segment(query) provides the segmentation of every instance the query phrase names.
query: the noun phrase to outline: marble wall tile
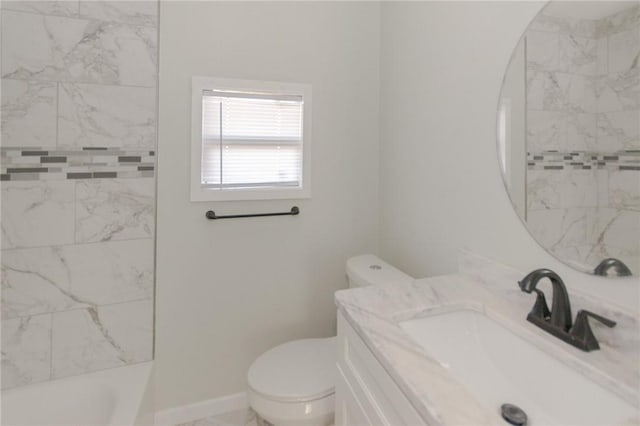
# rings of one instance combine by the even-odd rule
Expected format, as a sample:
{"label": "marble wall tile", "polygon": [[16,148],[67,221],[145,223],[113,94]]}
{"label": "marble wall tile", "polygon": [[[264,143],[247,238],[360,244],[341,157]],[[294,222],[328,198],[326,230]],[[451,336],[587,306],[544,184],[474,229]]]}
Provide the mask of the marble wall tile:
{"label": "marble wall tile", "polygon": [[527,152],[538,152],[548,150],[563,150],[567,144],[567,114],[563,112],[553,111],[545,111],[529,110],[527,113]]}
{"label": "marble wall tile", "polygon": [[528,211],[544,209],[587,207],[593,207],[597,206],[596,177],[593,170],[555,170],[551,173],[547,170],[529,170],[527,174],[527,197]]}
{"label": "marble wall tile", "polygon": [[567,151],[597,151],[597,137],[596,114],[588,113],[569,113],[567,121],[567,142],[565,146]]}
{"label": "marble wall tile", "polygon": [[640,112],[636,110],[630,110],[618,112],[602,113],[597,115],[597,136],[599,149],[605,152],[613,152],[623,150],[635,150],[640,149]]}
{"label": "marble wall tile", "polygon": [[564,34],[559,36],[558,70],[590,76],[595,75],[597,70],[597,57],[598,45],[595,39],[580,37],[573,35],[566,35]]}
{"label": "marble wall tile", "polygon": [[70,181],[29,181],[27,182],[2,182],[1,186],[2,200],[2,219],[1,223],[2,235],[2,249],[74,243],[74,209],[75,183]]}
{"label": "marble wall tile", "polygon": [[2,358],[1,365],[2,389],[44,381],[50,379],[51,351],[51,315],[39,315],[2,321]]}
{"label": "marble wall tile", "polygon": [[[595,170],[597,185],[598,203],[596,204],[600,207],[609,207],[609,174],[610,170],[604,169],[597,169]],[[591,241],[595,241],[593,238]]]}
{"label": "marble wall tile", "polygon": [[598,79],[597,86],[597,111],[601,113],[635,109],[636,110],[640,109],[640,67],[625,73],[611,73]]}
{"label": "marble wall tile", "polygon": [[2,130],[1,141],[3,147],[56,147],[56,125],[57,87],[55,83],[2,79],[2,100],[1,104]]}
{"label": "marble wall tile", "polygon": [[97,309],[102,323],[112,337],[124,351],[126,355],[126,363],[132,363],[143,362],[151,359],[153,350],[153,300],[145,300],[126,303],[102,306]]}
{"label": "marble wall tile", "polygon": [[570,111],[584,113],[596,113],[596,92],[597,82],[595,78],[576,74],[571,74],[568,79],[569,81],[569,86],[567,90],[567,99],[566,108]]}
{"label": "marble wall tile", "polygon": [[640,211],[634,211],[623,209],[605,208],[601,208],[598,213],[599,233],[598,241],[607,246],[611,247],[615,247],[630,253],[636,254],[640,253],[640,241],[637,237],[640,233]]}
{"label": "marble wall tile", "polygon": [[539,71],[527,69],[527,94],[526,105],[528,110],[543,110],[562,111],[562,106],[566,104],[566,90],[568,82],[564,74],[559,75],[555,72],[543,71]]}
{"label": "marble wall tile", "polygon": [[557,71],[559,63],[559,35],[555,33],[536,31],[527,31],[526,38],[527,68],[535,70]]}
{"label": "marble wall tile", "polygon": [[640,24],[640,5],[636,5],[616,13],[598,21],[597,24],[596,30],[599,37],[617,33],[634,28]]}
{"label": "marble wall tile", "polygon": [[110,21],[142,26],[157,26],[158,10],[158,2],[154,0],[138,1],[112,1],[90,0],[81,0],[79,8],[79,13],[82,17],[106,21]]}
{"label": "marble wall tile", "polygon": [[[600,209],[604,208],[599,199],[599,204],[597,207],[587,208],[585,209],[586,213],[586,223],[584,240],[583,245],[590,245],[592,246],[597,243],[600,232],[599,226],[598,217],[600,213]],[[582,257],[582,259],[586,259],[586,257]]]}
{"label": "marble wall tile", "polygon": [[608,37],[602,37],[596,40],[596,75],[600,76],[608,74]]}
{"label": "marble wall tile", "polygon": [[65,263],[65,256],[61,248],[49,247],[42,248],[7,250],[2,252],[2,318],[5,319],[72,309],[90,305],[90,302],[82,299],[70,288],[70,278],[71,272]]}
{"label": "marble wall tile", "polygon": [[36,79],[58,81],[71,79],[77,73],[83,71],[75,69],[71,70],[69,66],[73,60],[74,50],[82,41],[89,28],[89,21],[25,13],[14,12],[5,10],[2,14],[2,78]]}
{"label": "marble wall tile", "polygon": [[131,85],[135,86],[154,87],[156,80],[157,46],[157,33],[154,27],[138,27],[108,22],[7,11],[2,12],[2,77],[54,81]]}
{"label": "marble wall tile", "polygon": [[49,312],[57,312],[81,307],[150,299],[153,293],[153,239],[145,239],[27,249],[9,250],[3,252],[2,267],[2,293],[3,317],[7,318]]}
{"label": "marble wall tile", "polygon": [[135,26],[94,21],[99,23],[99,28],[95,28],[96,41],[91,45],[78,47],[78,55],[81,59],[80,66],[84,66],[87,77],[73,81],[107,84],[116,84],[145,87],[155,87],[157,76],[157,29],[153,27]]}
{"label": "marble wall tile", "polygon": [[547,10],[545,10],[532,21],[529,28],[532,30],[543,31],[565,34],[572,34],[585,37],[595,38],[596,30],[596,22],[593,20],[575,18],[563,16],[555,16]]}
{"label": "marble wall tile", "polygon": [[57,378],[73,375],[150,360],[152,356],[153,322],[151,300],[64,312],[53,314],[52,351],[52,377]]}
{"label": "marble wall tile", "polygon": [[609,205],[617,209],[626,209],[640,212],[640,172],[631,170],[609,171],[608,182],[608,197]]}
{"label": "marble wall tile", "polygon": [[60,16],[77,16],[79,9],[79,0],[53,0],[49,1],[23,0],[3,0],[0,4],[0,8],[4,10],[8,10],[28,12]]}
{"label": "marble wall tile", "polygon": [[593,77],[588,77],[583,75],[554,72],[527,70],[527,108],[531,110],[564,111],[571,112],[596,113],[596,83]]}
{"label": "marble wall tile", "polygon": [[154,218],[154,204],[155,182],[153,178],[142,178],[138,179],[108,179],[86,180],[77,182],[76,227],[76,242],[90,242],[142,238],[149,238],[153,236]]}
{"label": "marble wall tile", "polygon": [[609,72],[624,72],[628,71],[633,67],[638,68],[639,66],[637,62],[640,55],[640,27],[632,29],[609,36],[608,53],[608,64]]}
{"label": "marble wall tile", "polygon": [[565,209],[555,209],[533,210],[529,211],[527,215],[527,228],[538,243],[548,250],[552,250],[557,246],[562,247],[582,245],[587,244],[586,238],[588,222],[591,218],[587,208],[567,208]]}
{"label": "marble wall tile", "polygon": [[151,298],[153,288],[153,240],[149,239],[139,240],[116,241],[90,244],[79,244],[62,247],[65,262],[70,271],[69,287],[83,300],[89,300],[98,305]]}
{"label": "marble wall tile", "polygon": [[158,10],[158,0],[144,0],[140,1],[130,0],[117,0],[113,1],[93,0],[54,0],[48,1],[26,0],[3,0],[0,4],[0,9],[58,16],[71,17],[79,17],[89,19],[121,23],[139,26],[157,26]]}
{"label": "marble wall tile", "polygon": [[155,147],[155,89],[151,88],[75,84],[61,84],[59,90],[58,146],[70,147],[92,146],[105,147],[146,148],[152,149]]}

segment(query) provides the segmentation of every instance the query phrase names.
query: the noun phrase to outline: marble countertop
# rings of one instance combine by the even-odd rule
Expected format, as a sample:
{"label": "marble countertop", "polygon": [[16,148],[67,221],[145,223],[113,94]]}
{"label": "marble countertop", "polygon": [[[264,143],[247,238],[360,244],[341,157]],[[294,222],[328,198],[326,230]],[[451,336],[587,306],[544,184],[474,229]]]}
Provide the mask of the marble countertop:
{"label": "marble countertop", "polygon": [[[617,322],[617,326],[610,329],[591,321],[592,327],[601,345],[601,351],[584,352],[561,341],[526,321],[526,316],[535,302],[535,296],[521,292],[517,285],[517,279],[485,279],[480,276],[460,273],[456,274],[416,280],[409,284],[392,284],[337,291],[335,298],[339,309],[365,342],[376,357],[428,424],[447,425],[474,424],[505,424],[498,411],[483,406],[437,361],[433,359],[398,326],[399,322],[434,314],[463,308],[476,310],[496,320],[516,333],[618,395],[632,404],[639,405],[640,369],[640,330],[637,313],[624,312],[619,308],[605,305],[582,295],[570,292],[573,314],[580,309],[591,310]],[[640,424],[640,417],[629,419],[628,424]]]}

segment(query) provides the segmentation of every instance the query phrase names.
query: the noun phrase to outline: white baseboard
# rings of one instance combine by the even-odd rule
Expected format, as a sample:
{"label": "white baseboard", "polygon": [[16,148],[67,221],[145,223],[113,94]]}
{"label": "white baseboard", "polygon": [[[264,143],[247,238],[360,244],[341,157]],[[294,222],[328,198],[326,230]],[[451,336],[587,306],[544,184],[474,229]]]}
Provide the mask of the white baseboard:
{"label": "white baseboard", "polygon": [[172,426],[207,417],[218,415],[227,412],[248,408],[246,392],[239,393],[186,405],[169,409],[159,411],[155,413],[155,426]]}

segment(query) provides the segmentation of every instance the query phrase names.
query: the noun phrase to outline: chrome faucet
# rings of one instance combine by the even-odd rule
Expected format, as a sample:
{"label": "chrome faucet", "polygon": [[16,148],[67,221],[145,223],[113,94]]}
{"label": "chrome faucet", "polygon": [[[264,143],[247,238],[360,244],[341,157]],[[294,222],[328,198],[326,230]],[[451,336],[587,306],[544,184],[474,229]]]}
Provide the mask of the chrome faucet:
{"label": "chrome faucet", "polygon": [[[616,326],[615,322],[586,310],[580,310],[577,315],[575,325],[573,325],[569,296],[562,280],[555,272],[549,269],[537,269],[526,275],[519,283],[520,288],[523,292],[530,293],[534,292],[537,294],[536,301],[533,308],[527,316],[527,320],[549,333],[582,350],[587,351],[599,349],[599,344],[592,331],[587,318],[591,317],[610,327]],[[539,281],[544,278],[549,279],[552,285],[552,308],[549,310],[544,293],[536,287]]]}
{"label": "chrome faucet", "polygon": [[527,293],[534,291],[537,293],[536,305],[541,305],[536,308],[543,311],[546,306],[546,300],[542,291],[535,289],[538,283],[542,278],[547,278],[551,281],[553,293],[552,294],[552,306],[548,320],[553,326],[558,327],[568,332],[572,325],[572,316],[569,298],[566,288],[562,280],[554,271],[547,269],[537,269],[525,276],[519,283],[521,290]]}

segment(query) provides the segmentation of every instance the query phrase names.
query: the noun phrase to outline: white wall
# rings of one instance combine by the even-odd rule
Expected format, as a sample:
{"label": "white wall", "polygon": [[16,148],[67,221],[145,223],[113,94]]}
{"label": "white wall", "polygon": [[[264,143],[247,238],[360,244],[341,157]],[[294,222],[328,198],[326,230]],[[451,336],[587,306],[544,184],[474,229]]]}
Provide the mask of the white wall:
{"label": "white wall", "polygon": [[[176,2],[162,1],[160,16],[160,49],[157,237],[156,392],[158,410],[245,390],[245,374],[252,360],[266,349],[293,338],[329,336],[335,332],[334,291],[345,286],[344,261],[351,255],[377,250],[378,200],[379,7],[378,3],[319,3]],[[299,82],[313,84],[313,141],[312,198],[308,200],[261,202],[189,203],[190,80],[193,75]],[[209,222],[204,218],[205,210],[213,209],[219,214],[288,210],[294,203],[302,209],[299,217],[242,219]]]}
{"label": "white wall", "polygon": [[456,271],[456,249],[464,247],[526,271],[541,267],[554,268],[565,280],[567,287],[585,290],[638,308],[638,280],[608,280],[576,272],[557,261],[535,243],[514,212],[501,179],[496,152],[496,107],[503,76],[512,51],[530,21],[544,4],[539,2],[389,2],[382,5],[381,80],[381,136],[380,250],[383,257],[414,276],[436,275]]}

